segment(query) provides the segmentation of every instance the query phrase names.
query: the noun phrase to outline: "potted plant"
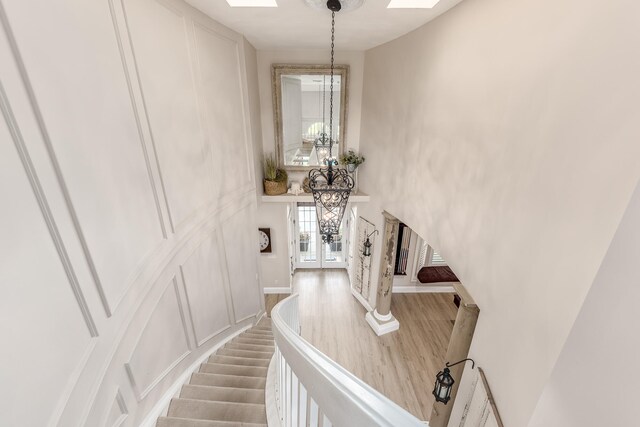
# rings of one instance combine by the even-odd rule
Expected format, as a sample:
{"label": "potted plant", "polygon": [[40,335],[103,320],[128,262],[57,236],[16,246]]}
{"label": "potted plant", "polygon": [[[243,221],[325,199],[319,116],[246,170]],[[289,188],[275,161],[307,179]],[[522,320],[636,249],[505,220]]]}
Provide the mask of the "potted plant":
{"label": "potted plant", "polygon": [[265,158],[264,171],[264,190],[266,195],[279,195],[287,192],[287,183],[288,177],[286,171],[277,167],[277,163],[272,154]]}
{"label": "potted plant", "polygon": [[300,235],[300,252],[307,252],[309,249],[310,234],[307,232],[301,232]]}
{"label": "potted plant", "polygon": [[357,168],[361,164],[365,162],[365,156],[360,156],[353,151],[354,150],[349,150],[348,152],[340,156],[340,163],[346,165],[348,172],[353,173]]}

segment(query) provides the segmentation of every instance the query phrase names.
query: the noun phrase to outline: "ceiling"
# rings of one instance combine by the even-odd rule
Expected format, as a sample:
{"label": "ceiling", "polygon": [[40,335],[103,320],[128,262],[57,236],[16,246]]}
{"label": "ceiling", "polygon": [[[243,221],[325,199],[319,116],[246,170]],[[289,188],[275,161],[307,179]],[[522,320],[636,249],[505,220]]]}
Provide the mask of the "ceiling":
{"label": "ceiling", "polygon": [[[298,49],[328,49],[330,42],[330,10],[320,11],[306,5],[304,0],[277,0],[278,8],[230,7],[225,0],[185,0],[190,4],[219,22],[244,35],[256,49],[263,50]],[[413,30],[438,16],[463,0],[442,0],[431,9],[386,9],[390,0],[364,0],[363,5],[356,10],[337,12],[336,17],[336,50],[366,50],[392,40]]]}

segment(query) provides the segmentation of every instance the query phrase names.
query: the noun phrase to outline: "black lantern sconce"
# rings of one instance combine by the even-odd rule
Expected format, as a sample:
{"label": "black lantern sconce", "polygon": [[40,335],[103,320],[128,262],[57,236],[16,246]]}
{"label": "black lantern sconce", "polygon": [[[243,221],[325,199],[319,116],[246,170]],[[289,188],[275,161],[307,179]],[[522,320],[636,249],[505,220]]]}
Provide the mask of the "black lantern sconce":
{"label": "black lantern sconce", "polygon": [[436,402],[440,402],[447,404],[450,399],[453,383],[454,385],[455,381],[451,375],[449,368],[458,364],[468,361],[472,361],[472,370],[475,366],[475,362],[471,359],[468,358],[457,362],[452,364],[448,362],[446,363],[446,367],[436,375],[436,379],[434,389],[432,393],[435,397]]}
{"label": "black lantern sconce", "polygon": [[375,233],[379,233],[377,229],[367,235],[366,239],[363,245],[363,256],[367,257],[371,256],[371,250],[372,244],[369,238],[369,237]]}

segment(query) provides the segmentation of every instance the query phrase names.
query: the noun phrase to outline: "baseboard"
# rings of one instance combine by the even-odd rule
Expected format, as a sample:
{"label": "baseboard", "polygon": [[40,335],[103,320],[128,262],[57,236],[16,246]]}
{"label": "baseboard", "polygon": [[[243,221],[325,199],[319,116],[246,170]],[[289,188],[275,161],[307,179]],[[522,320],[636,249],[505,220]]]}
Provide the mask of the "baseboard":
{"label": "baseboard", "polygon": [[189,381],[192,373],[214,353],[231,340],[243,332],[251,328],[254,324],[250,324],[240,329],[235,333],[226,338],[204,353],[190,366],[183,373],[165,393],[161,398],[154,406],[146,417],[139,425],[139,427],[155,427],[158,418],[162,416],[166,415],[168,408],[172,398],[177,397],[183,385]]}
{"label": "baseboard", "polygon": [[266,287],[264,288],[263,289],[263,293],[266,294],[291,294],[293,290],[289,287]]}
{"label": "baseboard", "polygon": [[354,288],[351,288],[351,292],[354,297],[363,305],[365,309],[369,312],[373,311],[373,309],[369,303],[362,295],[357,292],[356,292]]}
{"label": "baseboard", "polygon": [[393,294],[406,293],[455,293],[455,289],[453,285],[449,282],[439,282],[439,283],[411,286],[406,285],[400,286],[394,286],[392,290]]}

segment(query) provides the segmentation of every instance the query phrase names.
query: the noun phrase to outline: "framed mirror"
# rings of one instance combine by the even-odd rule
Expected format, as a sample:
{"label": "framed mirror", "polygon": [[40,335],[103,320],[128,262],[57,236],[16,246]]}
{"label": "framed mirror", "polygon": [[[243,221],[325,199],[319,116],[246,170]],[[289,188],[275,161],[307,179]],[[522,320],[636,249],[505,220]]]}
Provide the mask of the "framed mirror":
{"label": "framed mirror", "polygon": [[[272,85],[274,116],[274,126],[278,164],[282,169],[296,171],[305,171],[323,164],[323,160],[328,154],[328,139],[330,116],[330,68],[326,65],[302,65],[272,64]],[[333,157],[337,158],[344,152],[348,103],[349,65],[334,65],[333,99],[333,122],[332,131],[333,147],[332,151]]]}

